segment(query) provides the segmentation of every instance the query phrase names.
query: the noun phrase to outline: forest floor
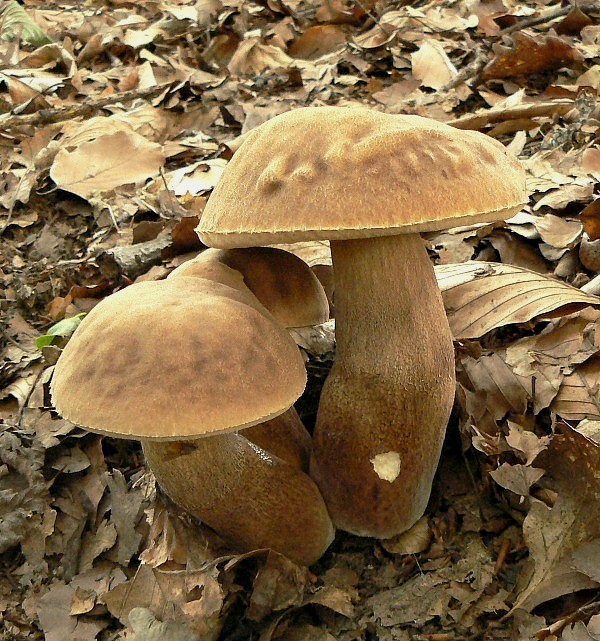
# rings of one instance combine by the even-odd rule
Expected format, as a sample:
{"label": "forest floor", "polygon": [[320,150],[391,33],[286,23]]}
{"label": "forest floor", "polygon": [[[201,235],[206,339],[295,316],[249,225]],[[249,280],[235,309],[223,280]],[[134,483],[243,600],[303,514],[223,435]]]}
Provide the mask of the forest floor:
{"label": "forest floor", "polygon": [[[600,640],[600,299],[596,273],[600,271],[600,145],[600,7],[595,3],[505,0],[434,1],[370,0],[293,0],[49,1],[2,2],[0,110],[0,639],[194,641],[257,639],[261,641],[525,639]],[[309,570],[267,550],[236,556],[209,530],[179,512],[157,491],[137,443],[93,435],[59,417],[50,405],[49,384],[54,364],[80,317],[104,297],[138,280],[160,279],[203,247],[193,231],[214,185],[243,134],[277,114],[306,105],[364,105],[384,112],[422,115],[495,137],[519,156],[528,175],[529,205],[511,220],[426,235],[455,340],[458,383],[455,406],[428,510],[411,532],[386,542],[339,533],[325,556]],[[308,355],[309,385],[297,407],[308,428],[313,426],[320,387],[333,359],[332,323],[295,336]],[[331,264],[326,242],[288,246],[314,267]]]}

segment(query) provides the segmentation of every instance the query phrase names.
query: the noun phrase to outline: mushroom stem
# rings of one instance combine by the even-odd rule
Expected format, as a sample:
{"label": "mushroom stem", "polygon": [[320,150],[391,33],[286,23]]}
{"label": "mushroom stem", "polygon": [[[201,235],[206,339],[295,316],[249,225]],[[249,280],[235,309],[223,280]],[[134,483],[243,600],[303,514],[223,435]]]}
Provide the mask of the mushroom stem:
{"label": "mushroom stem", "polygon": [[271,454],[308,473],[309,467],[310,454],[312,447],[312,439],[293,406],[282,414],[266,422],[244,429],[242,436]]}
{"label": "mushroom stem", "polygon": [[163,490],[173,501],[217,531],[223,538],[238,550],[245,551],[268,547],[284,554],[298,563],[310,565],[322,555],[333,539],[334,530],[319,490],[309,476],[296,467],[262,449],[239,434],[233,432],[199,439],[174,442],[143,440],[142,445],[148,463]]}
{"label": "mushroom stem", "polygon": [[419,234],[393,236],[331,242],[335,279],[336,337],[336,359],[322,391],[313,443],[311,472],[323,494],[334,525],[358,535],[389,538],[411,527],[425,511],[454,397],[455,383],[452,337],[432,266]]}

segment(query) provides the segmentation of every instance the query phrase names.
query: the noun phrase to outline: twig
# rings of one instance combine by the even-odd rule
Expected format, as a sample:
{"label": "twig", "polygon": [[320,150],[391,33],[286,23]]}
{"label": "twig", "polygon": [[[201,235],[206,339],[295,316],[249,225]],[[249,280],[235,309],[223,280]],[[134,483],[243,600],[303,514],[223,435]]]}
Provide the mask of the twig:
{"label": "twig", "polygon": [[484,47],[478,46],[475,50],[475,57],[473,61],[460,70],[456,77],[441,89],[442,92],[451,90],[463,83],[472,78],[477,78],[488,62],[487,52]]}
{"label": "twig", "polygon": [[534,103],[523,104],[501,109],[492,109],[474,114],[470,114],[454,120],[449,121],[448,124],[456,128],[461,129],[480,130],[486,126],[509,120],[524,118],[529,118],[545,116],[549,116],[555,114],[563,115],[569,112],[574,107],[575,103],[573,99],[557,99],[557,100]]}
{"label": "twig", "polygon": [[170,83],[148,88],[124,92],[93,101],[85,102],[79,105],[58,108],[44,109],[31,114],[23,114],[19,115],[9,114],[0,117],[0,130],[5,130],[17,127],[25,126],[42,125],[60,122],[81,116],[85,116],[94,111],[121,102],[129,102],[138,98],[143,98],[153,96],[169,89]]}
{"label": "twig", "polygon": [[355,0],[356,4],[364,11],[367,16],[373,20],[375,24],[379,27],[386,37],[390,38],[393,34],[393,30],[389,31],[383,26],[378,18],[366,7],[364,5],[360,0]]}
{"label": "twig", "polygon": [[568,15],[573,9],[578,9],[584,13],[598,11],[599,7],[597,3],[586,3],[580,4],[574,2],[567,6],[558,8],[534,17],[525,18],[506,28],[500,31],[498,35],[502,36],[533,26],[554,20],[554,19]]}
{"label": "twig", "polygon": [[498,574],[502,567],[510,550],[511,546],[511,540],[507,537],[505,537],[502,542],[495,564],[494,569],[494,574]]}

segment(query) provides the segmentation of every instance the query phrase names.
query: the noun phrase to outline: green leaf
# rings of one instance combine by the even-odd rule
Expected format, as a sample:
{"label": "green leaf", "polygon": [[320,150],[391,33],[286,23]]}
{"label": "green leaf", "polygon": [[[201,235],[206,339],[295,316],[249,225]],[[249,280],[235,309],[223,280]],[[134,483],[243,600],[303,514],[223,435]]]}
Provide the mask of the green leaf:
{"label": "green leaf", "polygon": [[42,29],[41,29],[16,0],[10,0],[5,6],[0,18],[0,37],[4,40],[13,40],[16,36],[37,47],[53,42]]}
{"label": "green leaf", "polygon": [[85,313],[81,313],[77,315],[60,321],[47,330],[46,334],[41,336],[36,339],[36,345],[40,350],[44,347],[52,344],[56,336],[63,337],[71,336],[85,315]]}

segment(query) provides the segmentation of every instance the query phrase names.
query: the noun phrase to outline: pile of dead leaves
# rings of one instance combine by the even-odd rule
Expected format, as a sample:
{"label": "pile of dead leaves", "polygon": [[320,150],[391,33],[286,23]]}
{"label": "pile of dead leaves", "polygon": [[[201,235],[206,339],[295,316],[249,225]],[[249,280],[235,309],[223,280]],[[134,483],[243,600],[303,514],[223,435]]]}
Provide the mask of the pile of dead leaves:
{"label": "pile of dead leaves", "polygon": [[[390,2],[386,0],[214,0],[42,2],[0,3],[0,145],[0,421],[0,639],[183,641],[254,638],[263,641],[513,639],[600,640],[600,235],[598,189],[600,181],[600,12],[596,3],[506,0]],[[267,550],[236,556],[211,532],[164,502],[135,445],[91,435],[54,414],[47,392],[53,365],[79,318],[105,296],[139,279],[159,279],[202,248],[193,230],[214,185],[245,133],[274,115],[297,107],[317,104],[364,105],[390,113],[420,114],[498,138],[520,157],[528,174],[529,206],[510,220],[426,235],[455,340],[458,378],[456,407],[427,515],[408,533],[384,543],[340,534],[324,558],[308,571]],[[309,387],[297,406],[310,427],[334,348],[333,323],[294,334],[309,357]],[[331,279],[328,244],[315,242],[285,247],[303,257],[323,279]]]}

